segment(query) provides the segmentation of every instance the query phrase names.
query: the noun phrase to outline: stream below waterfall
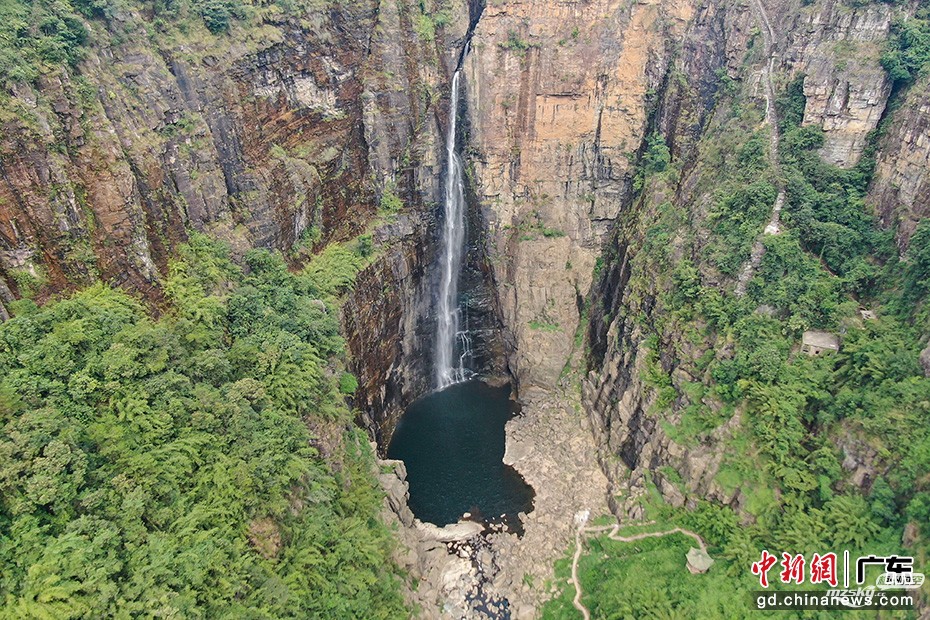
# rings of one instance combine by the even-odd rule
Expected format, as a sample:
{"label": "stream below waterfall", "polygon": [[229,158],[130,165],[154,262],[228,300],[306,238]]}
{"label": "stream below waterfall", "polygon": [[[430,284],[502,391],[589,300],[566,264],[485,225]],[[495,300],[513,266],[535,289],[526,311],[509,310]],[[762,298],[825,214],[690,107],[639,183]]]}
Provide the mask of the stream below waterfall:
{"label": "stream below waterfall", "polygon": [[479,381],[470,381],[456,384],[423,397],[411,405],[398,423],[388,450],[388,458],[404,460],[410,495],[409,506],[418,519],[441,526],[459,521],[466,512],[471,513],[472,519],[484,522],[506,522],[520,530],[516,515],[532,511],[534,491],[512,467],[503,463],[505,447],[505,424],[517,411],[517,406],[510,398],[510,386],[493,387]]}

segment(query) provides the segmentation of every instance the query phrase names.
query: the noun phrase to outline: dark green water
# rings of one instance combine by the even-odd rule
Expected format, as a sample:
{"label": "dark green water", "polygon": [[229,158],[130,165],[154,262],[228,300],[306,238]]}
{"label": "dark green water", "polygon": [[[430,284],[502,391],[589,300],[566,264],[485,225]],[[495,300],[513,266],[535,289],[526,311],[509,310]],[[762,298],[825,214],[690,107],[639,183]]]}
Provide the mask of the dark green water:
{"label": "dark green water", "polygon": [[410,508],[419,519],[441,526],[457,522],[466,511],[482,521],[500,521],[505,514],[510,522],[519,512],[532,510],[533,490],[513,468],[502,463],[505,447],[504,425],[514,414],[516,405],[509,399],[510,387],[493,388],[477,380],[458,384],[424,397],[411,405],[400,420],[388,449],[388,457],[405,461],[410,489]]}

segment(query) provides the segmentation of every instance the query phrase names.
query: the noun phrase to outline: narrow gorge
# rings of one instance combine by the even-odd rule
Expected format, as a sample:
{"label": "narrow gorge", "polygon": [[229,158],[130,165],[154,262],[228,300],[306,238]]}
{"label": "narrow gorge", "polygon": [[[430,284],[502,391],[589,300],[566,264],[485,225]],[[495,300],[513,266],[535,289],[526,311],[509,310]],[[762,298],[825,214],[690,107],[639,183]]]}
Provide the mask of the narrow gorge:
{"label": "narrow gorge", "polygon": [[[9,1],[0,14],[0,457],[0,618],[121,616],[533,618],[620,617],[749,617],[760,578],[749,569],[762,552],[906,555],[917,572],[929,568],[930,474],[930,8],[922,0],[358,0]],[[654,537],[658,531],[693,533],[708,561],[696,571],[689,536]],[[912,604],[888,617],[923,617],[928,595],[920,588]]]}

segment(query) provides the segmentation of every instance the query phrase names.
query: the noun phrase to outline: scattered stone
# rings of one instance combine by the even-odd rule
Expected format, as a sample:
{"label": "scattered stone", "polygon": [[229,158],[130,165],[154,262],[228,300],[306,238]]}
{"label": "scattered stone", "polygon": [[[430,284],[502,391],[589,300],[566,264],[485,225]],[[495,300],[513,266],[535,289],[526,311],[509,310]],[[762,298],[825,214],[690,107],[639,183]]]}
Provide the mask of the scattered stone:
{"label": "scattered stone", "polygon": [[493,557],[491,553],[488,549],[483,549],[478,552],[477,559],[480,566],[488,568],[492,568],[493,561]]}
{"label": "scattered stone", "polygon": [[777,314],[777,310],[772,305],[764,304],[757,307],[755,311],[756,313],[768,316],[774,316]]}
{"label": "scattered stone", "polygon": [[[508,524],[506,519],[487,524],[466,520],[475,516],[466,513],[461,521],[443,528],[408,517],[406,471],[400,461],[378,461],[378,477],[386,493],[385,503],[388,520],[395,519],[402,524],[397,535],[409,550],[408,555],[398,554],[399,563],[419,578],[419,587],[407,595],[423,610],[426,617],[473,620],[477,618],[504,617],[520,620],[536,617],[543,603],[555,594],[554,562],[573,544],[575,528],[574,517],[580,511],[587,511],[588,517],[608,513],[606,498],[608,485],[596,459],[597,452],[593,436],[585,426],[586,420],[572,405],[573,394],[565,394],[563,402],[542,389],[523,395],[523,414],[510,420],[506,428],[508,454],[516,458],[512,464],[536,492],[532,512],[520,514]],[[538,583],[549,583],[551,587],[529,587],[523,580],[524,574],[532,574]]]}
{"label": "scattered stone", "polygon": [[461,521],[457,523],[448,525],[441,528],[433,524],[415,520],[415,526],[425,537],[442,542],[449,542],[464,541],[480,534],[484,527],[479,523],[467,521]]}

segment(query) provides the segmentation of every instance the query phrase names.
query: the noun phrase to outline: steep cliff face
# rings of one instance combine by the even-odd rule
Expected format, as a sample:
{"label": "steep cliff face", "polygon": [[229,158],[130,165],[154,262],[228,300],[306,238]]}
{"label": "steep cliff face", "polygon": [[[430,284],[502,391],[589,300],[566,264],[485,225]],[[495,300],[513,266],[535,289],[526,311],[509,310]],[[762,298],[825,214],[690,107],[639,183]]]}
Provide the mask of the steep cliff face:
{"label": "steep cliff face", "polygon": [[168,36],[149,35],[150,21],[142,14],[127,13],[107,23],[89,22],[97,42],[75,71],[61,70],[42,77],[36,86],[18,85],[4,107],[0,227],[4,244],[1,266],[15,290],[18,274],[28,271],[55,291],[81,284],[93,277],[150,291],[174,244],[183,239],[185,227],[198,228],[228,239],[239,252],[251,246],[271,246],[287,250],[312,227],[334,238],[360,229],[364,219],[347,217],[347,212],[360,207],[371,213],[371,192],[364,186],[368,159],[360,126],[362,73],[375,7],[362,4],[309,25],[280,16],[241,30],[236,41],[203,32],[172,42]]}
{"label": "steep cliff face", "polygon": [[786,7],[790,14],[774,13],[770,18],[773,24],[783,25],[793,14],[795,21],[786,33],[781,26],[775,30],[779,48],[784,50],[784,65],[788,72],[805,74],[804,92],[807,100],[803,123],[822,127],[826,133],[821,155],[829,163],[848,168],[858,162],[866,147],[869,134],[883,117],[891,88],[891,82],[879,61],[891,24],[891,8],[887,5],[873,4],[854,10],[840,2],[824,2],[815,4],[806,10],[797,11],[790,5]]}
{"label": "steep cliff face", "polygon": [[[48,73],[34,85],[18,84],[5,96],[0,161],[1,298],[5,303],[24,292],[48,294],[101,278],[158,296],[156,282],[175,244],[193,227],[229,240],[239,254],[252,246],[274,246],[286,252],[358,235],[374,217],[384,188],[407,203],[406,215],[374,235],[389,252],[361,278],[360,292],[349,302],[352,346],[364,382],[359,404],[370,412],[383,410],[395,391],[401,403],[423,391],[431,344],[428,326],[433,233],[441,202],[442,138],[447,112],[447,85],[470,25],[475,25],[471,52],[464,58],[466,139],[474,213],[466,287],[479,292],[468,303],[477,323],[476,335],[503,333],[480,347],[488,355],[478,364],[501,374],[500,354],[507,351],[510,371],[522,382],[552,386],[572,353],[598,256],[632,195],[633,165],[653,122],[680,158],[689,161],[711,111],[720,75],[758,85],[766,61],[783,77],[804,73],[804,123],[825,128],[824,159],[848,168],[857,162],[886,107],[891,84],[877,61],[893,17],[889,5],[871,4],[854,9],[838,1],[773,3],[759,24],[745,4],[658,1],[543,4],[501,0],[486,7],[463,2],[427,8],[396,1],[340,5],[306,19],[271,9],[226,37],[204,31],[156,33],[151,14],[127,11],[108,21],[87,21],[96,42],[76,69]],[[887,224],[900,219],[902,244],[924,211],[921,88],[909,91],[904,111],[883,140],[873,195]],[[760,30],[776,23],[773,58],[759,57]],[[377,279],[392,274],[400,277],[402,288],[379,294]],[[365,351],[363,333],[380,335],[379,347]],[[430,12],[444,16],[438,31]]]}
{"label": "steep cliff face", "polygon": [[869,198],[876,207],[884,225],[897,230],[899,246],[904,250],[920,219],[930,217],[930,151],[930,96],[928,92],[928,80],[924,78],[916,83],[904,94],[901,106],[894,116],[894,121],[881,139],[875,177]]}
{"label": "steep cliff face", "polygon": [[[788,70],[805,74],[804,93],[808,98],[803,123],[819,126],[826,130],[826,141],[820,152],[826,161],[847,168],[857,163],[868,145],[869,135],[887,115],[892,82],[879,63],[894,20],[894,11],[889,4],[874,3],[852,10],[841,2],[824,2],[798,12],[792,11],[778,19],[778,24],[794,19],[793,31],[799,35],[786,37],[781,43],[783,63]],[[898,100],[898,107],[877,145],[877,164],[868,201],[875,209],[885,227],[895,230],[901,250],[905,250],[918,221],[930,214],[927,198],[927,164],[930,159],[930,147],[926,139],[928,121],[926,77],[905,88]],[[913,11],[912,7],[898,18],[903,19]]]}
{"label": "steep cliff face", "polygon": [[477,193],[491,231],[491,255],[505,320],[516,345],[509,362],[520,382],[553,385],[570,354],[581,310],[580,301],[590,287],[595,258],[629,191],[631,158],[644,137],[649,106],[664,79],[675,45],[695,11],[691,3],[679,1],[638,3],[612,2],[555,4],[507,1],[490,3],[476,29],[472,50],[466,61],[473,169]]}
{"label": "steep cliff face", "polygon": [[165,25],[141,9],[84,21],[92,34],[85,59],[75,67],[52,70],[33,84],[15,84],[2,98],[0,167],[0,302],[6,304],[24,293],[41,298],[100,279],[144,294],[157,303],[158,283],[175,246],[194,228],[229,242],[238,256],[252,247],[276,247],[299,264],[313,249],[369,231],[387,195],[403,204],[399,214],[389,216],[372,234],[380,259],[363,273],[344,310],[354,369],[363,380],[355,400],[378,438],[405,404],[428,388],[431,351],[430,316],[435,227],[441,197],[442,137],[447,111],[447,86],[475,8],[460,2],[443,8],[444,25],[437,28],[429,16],[440,9],[409,2],[371,2],[319,6],[306,14],[265,7],[227,34],[211,35],[201,24]]}
{"label": "steep cliff face", "polygon": [[431,254],[422,240],[429,238],[427,218],[414,213],[402,216],[397,221],[375,230],[375,239],[387,245],[384,255],[360,273],[343,309],[343,322],[353,360],[352,365],[360,386],[352,402],[361,413],[361,420],[382,451],[386,450],[394,427],[404,406],[430,389],[432,328],[429,318],[431,287],[430,271]]}
{"label": "steep cliff face", "polygon": [[385,195],[396,195],[405,205],[401,212],[373,231],[373,242],[382,249],[380,258],[361,273],[343,309],[344,323],[360,388],[353,403],[360,411],[365,425],[382,450],[386,449],[393,427],[404,407],[431,387],[434,322],[431,313],[435,292],[439,206],[442,199],[443,134],[448,112],[448,84],[471,19],[468,5],[459,4],[449,7],[448,24],[432,39],[422,37],[416,29],[417,18],[423,15],[415,3],[380,2],[364,69],[364,89],[360,96],[370,175],[376,187],[381,188],[381,204]]}
{"label": "steep cliff face", "polygon": [[[556,381],[570,353],[595,260],[615,219],[630,199],[631,165],[643,143],[651,113],[657,113],[671,144],[687,161],[687,147],[699,138],[702,123],[714,105],[713,96],[722,69],[730,79],[749,80],[762,98],[761,69],[769,63],[783,86],[792,75],[804,75],[804,123],[825,129],[824,160],[842,167],[853,167],[861,158],[871,133],[884,115],[892,84],[878,62],[892,19],[891,7],[879,3],[853,8],[839,1],[766,3],[765,21],[757,22],[746,4],[672,2],[547,4],[500,1],[489,5],[476,29],[471,53],[466,60],[473,168],[476,190],[491,231],[493,263],[507,326],[516,345],[510,364],[520,381],[549,385]],[[761,28],[772,31],[773,57],[761,58]],[[659,105],[664,92],[675,91],[673,98]]]}
{"label": "steep cliff face", "polygon": [[[820,127],[824,130],[823,160],[846,169],[858,164],[869,144],[870,134],[885,116],[892,87],[878,60],[892,19],[888,6],[874,4],[854,9],[837,2],[816,2],[805,8],[793,3],[765,4],[764,15],[745,6],[724,5],[706,7],[686,30],[684,42],[692,51],[674,59],[669,73],[675,76],[659,90],[652,126],[663,135],[682,171],[673,185],[657,184],[628,206],[622,204],[614,238],[607,245],[603,268],[594,285],[588,327],[588,375],[583,384],[583,399],[602,449],[601,463],[612,479],[637,487],[648,477],[673,505],[704,498],[739,508],[747,501],[738,484],[718,475],[727,458],[727,443],[739,433],[741,411],[729,409],[694,386],[712,384],[707,360],[731,358],[735,344],[700,326],[689,325],[668,308],[657,304],[661,291],[672,286],[673,266],[684,258],[696,267],[701,281],[726,289],[734,282],[711,266],[713,213],[719,170],[729,164],[716,156],[734,131],[770,131],[762,123],[765,106],[763,68],[771,66],[778,89],[803,76],[803,125]],[[925,129],[920,95],[911,90],[878,146],[878,168],[872,190],[873,206],[889,226],[900,225],[903,238],[926,211],[917,193],[924,176],[916,169],[925,162],[921,131]],[[669,234],[665,267],[639,255],[662,224],[665,212],[679,213],[677,233]],[[752,121],[716,102],[714,88],[741,88],[748,95]],[[696,409],[713,424],[697,434],[682,431],[683,420]],[[761,29],[773,25],[773,56],[767,59],[761,52]],[[700,54],[696,41],[719,41]],[[917,148],[907,147],[908,135]]]}

